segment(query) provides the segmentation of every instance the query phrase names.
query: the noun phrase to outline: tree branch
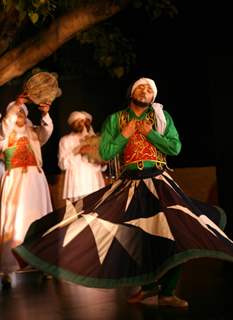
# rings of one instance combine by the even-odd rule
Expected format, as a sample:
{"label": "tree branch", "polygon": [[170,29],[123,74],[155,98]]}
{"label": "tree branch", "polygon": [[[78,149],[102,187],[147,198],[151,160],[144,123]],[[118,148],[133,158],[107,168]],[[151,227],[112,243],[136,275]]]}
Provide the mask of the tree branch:
{"label": "tree branch", "polygon": [[92,26],[113,16],[123,9],[127,5],[132,1],[121,1],[120,5],[113,1],[106,0],[104,1],[99,1],[89,5],[74,9],[63,16],[54,21],[47,30],[42,31],[37,37],[28,40],[18,47],[8,52],[0,58],[0,86],[15,78],[20,76],[28,70],[49,56],[65,43],[76,35],[80,31],[86,30]]}

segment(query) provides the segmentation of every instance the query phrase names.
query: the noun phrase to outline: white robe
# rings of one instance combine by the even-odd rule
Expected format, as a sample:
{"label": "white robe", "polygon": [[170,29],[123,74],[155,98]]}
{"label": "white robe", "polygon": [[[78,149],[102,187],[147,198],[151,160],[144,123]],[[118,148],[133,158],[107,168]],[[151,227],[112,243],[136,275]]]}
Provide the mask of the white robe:
{"label": "white robe", "polygon": [[105,184],[102,172],[103,167],[100,165],[92,163],[88,161],[87,157],[83,156],[79,154],[75,155],[73,153],[74,148],[80,145],[81,140],[87,135],[87,132],[79,133],[75,133],[73,132],[69,134],[64,136],[60,140],[59,145],[58,164],[61,170],[65,171],[64,183],[63,190],[63,199],[68,199],[72,201],[75,201],[80,198],[100,189],[105,186]]}
{"label": "white robe", "polygon": [[[2,131],[2,125],[0,122],[0,156],[1,154],[0,159],[0,186],[1,184],[1,180],[3,175],[5,171],[5,166],[4,159],[2,159],[2,146],[3,142]],[[1,119],[1,115],[0,117]]]}
{"label": "white robe", "polygon": [[27,230],[32,222],[52,211],[52,206],[48,184],[42,168],[41,145],[47,142],[53,131],[53,124],[51,119],[48,114],[42,118],[41,126],[34,127],[29,120],[24,127],[20,128],[15,125],[17,115],[13,112],[9,112],[3,120],[2,125],[3,137],[2,150],[7,149],[9,138],[12,131],[16,132],[16,140],[22,137],[27,137],[36,159],[37,166],[28,166],[26,172],[22,171],[22,167],[6,170],[2,177],[1,186],[0,237],[0,271],[6,273],[17,270],[19,266],[10,249],[21,243],[24,239]]}

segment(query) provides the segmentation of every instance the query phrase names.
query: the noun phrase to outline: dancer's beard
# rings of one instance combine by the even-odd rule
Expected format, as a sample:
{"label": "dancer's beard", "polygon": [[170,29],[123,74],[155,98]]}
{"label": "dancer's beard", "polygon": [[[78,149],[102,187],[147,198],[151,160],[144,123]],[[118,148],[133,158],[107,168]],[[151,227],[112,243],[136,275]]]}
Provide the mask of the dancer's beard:
{"label": "dancer's beard", "polygon": [[139,107],[144,109],[145,108],[149,107],[150,105],[151,104],[147,102],[143,102],[139,100],[138,100],[135,98],[131,98],[131,100],[133,103],[134,104]]}

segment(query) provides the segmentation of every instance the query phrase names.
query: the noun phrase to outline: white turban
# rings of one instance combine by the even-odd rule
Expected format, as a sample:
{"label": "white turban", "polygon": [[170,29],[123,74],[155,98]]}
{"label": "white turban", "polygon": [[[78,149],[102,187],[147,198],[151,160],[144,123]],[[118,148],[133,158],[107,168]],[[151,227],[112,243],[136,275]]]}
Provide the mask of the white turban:
{"label": "white turban", "polygon": [[136,88],[137,87],[142,84],[146,84],[150,86],[153,91],[154,95],[152,100],[151,103],[153,103],[154,102],[157,95],[157,88],[154,81],[152,79],[148,78],[141,78],[135,82],[132,87],[131,92],[131,96]]}
{"label": "white turban", "polygon": [[69,116],[67,121],[70,126],[74,121],[79,120],[85,120],[86,118],[86,116],[82,113],[84,112],[82,112],[76,111],[72,112]]}
{"label": "white turban", "polygon": [[93,117],[92,116],[92,115],[85,111],[80,111],[85,115],[86,119],[88,119],[92,122]]}
{"label": "white turban", "polygon": [[[25,104],[21,104],[20,107],[24,112],[27,118],[29,111],[28,113],[28,109],[26,105]],[[9,103],[6,109],[6,111],[9,111],[14,104],[15,106],[16,101],[11,101],[13,102]]]}

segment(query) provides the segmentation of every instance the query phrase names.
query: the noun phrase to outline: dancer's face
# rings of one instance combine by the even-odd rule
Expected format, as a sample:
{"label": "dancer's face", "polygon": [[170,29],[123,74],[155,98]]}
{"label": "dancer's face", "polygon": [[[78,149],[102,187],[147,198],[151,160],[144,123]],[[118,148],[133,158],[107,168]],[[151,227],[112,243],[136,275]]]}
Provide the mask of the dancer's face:
{"label": "dancer's face", "polygon": [[154,95],[154,93],[150,85],[146,84],[141,84],[136,87],[131,96],[132,99],[135,104],[138,102],[139,105],[143,105],[146,106],[150,105],[153,99]]}
{"label": "dancer's face", "polygon": [[22,110],[24,109],[20,109],[17,114],[16,126],[17,125],[19,127],[23,127],[26,123],[26,115],[24,111]]}
{"label": "dancer's face", "polygon": [[86,119],[84,125],[85,123],[85,126],[88,132],[90,131],[91,125],[91,120],[90,119]]}
{"label": "dancer's face", "polygon": [[78,133],[82,133],[84,129],[85,125],[85,119],[79,119],[75,120],[71,125],[71,129],[75,132]]}

